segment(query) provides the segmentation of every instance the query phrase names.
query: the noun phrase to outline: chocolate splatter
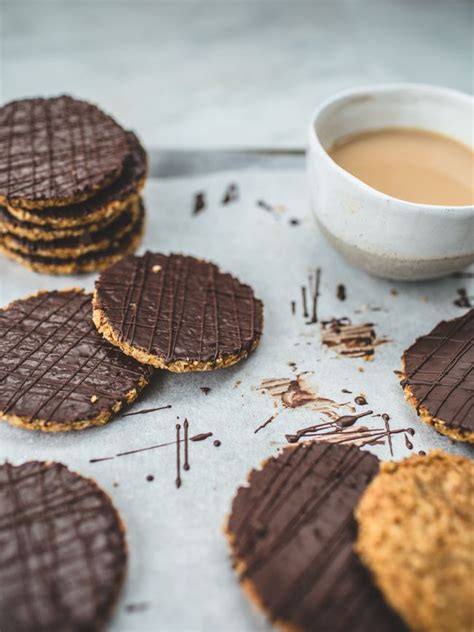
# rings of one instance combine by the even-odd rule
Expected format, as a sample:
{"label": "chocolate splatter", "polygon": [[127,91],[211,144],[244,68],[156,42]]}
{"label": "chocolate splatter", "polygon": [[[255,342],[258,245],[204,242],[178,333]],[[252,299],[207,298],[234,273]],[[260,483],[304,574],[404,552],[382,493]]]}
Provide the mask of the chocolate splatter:
{"label": "chocolate splatter", "polygon": [[148,482],[152,482],[154,480],[154,476],[150,474],[148,475],[147,475],[146,479]]}
{"label": "chocolate splatter", "polygon": [[395,288],[391,288],[390,290],[390,294],[393,296],[397,296],[398,294],[398,290]]}
{"label": "chocolate splatter", "polygon": [[291,301],[291,309],[292,315],[295,315],[296,311],[296,303],[295,301]]}
{"label": "chocolate splatter", "polygon": [[213,441],[213,445],[216,447],[220,447],[221,445],[221,441],[216,439],[216,440]]}
{"label": "chocolate splatter", "polygon": [[204,192],[197,192],[194,197],[193,215],[197,215],[203,211],[206,207],[207,203],[206,201],[206,197]]}
{"label": "chocolate splatter", "polygon": [[200,390],[207,396],[211,391],[211,387],[209,387],[203,386],[205,387],[200,387]]}
{"label": "chocolate splatter", "polygon": [[308,318],[309,314],[307,304],[307,288],[304,286],[301,287],[302,300],[303,314],[304,318]]}
{"label": "chocolate splatter", "polygon": [[140,414],[147,414],[153,412],[172,408],[172,407],[171,403],[170,405],[163,406],[155,408],[143,409],[123,414],[122,417],[132,416]]}
{"label": "chocolate splatter", "polygon": [[[306,320],[306,324],[314,324],[318,322],[318,315],[317,311],[318,305],[318,299],[320,295],[321,268],[317,268],[314,275],[309,275],[307,286],[301,286],[301,291],[303,312],[303,316]],[[311,300],[311,316],[308,307],[308,295]]]}
{"label": "chocolate splatter", "polygon": [[344,408],[354,413],[354,408],[344,403],[338,403],[331,399],[320,395],[313,390],[305,378],[310,372],[305,372],[297,375],[293,378],[272,378],[263,380],[259,385],[259,389],[264,394],[268,394],[276,400],[281,402],[284,408],[292,408],[307,407],[330,418],[337,418],[337,414],[335,410]]}
{"label": "chocolate splatter", "polygon": [[226,189],[221,203],[224,205],[226,205],[239,199],[239,192],[238,187],[236,183],[230,183]]}
{"label": "chocolate splatter", "polygon": [[271,416],[263,423],[254,430],[254,434],[257,434],[258,432],[266,427],[276,418],[277,414],[275,414]]}
{"label": "chocolate splatter", "polygon": [[352,394],[352,391],[351,391],[347,389],[341,389],[341,392],[347,394]]}
{"label": "chocolate splatter", "polygon": [[468,308],[473,307],[471,303],[470,298],[467,294],[466,290],[464,288],[461,288],[457,289],[458,298],[453,301],[453,304],[458,307],[464,308]]}
{"label": "chocolate splatter", "polygon": [[300,220],[296,218],[292,218],[289,220],[289,224],[292,226],[298,226],[300,224]]}
{"label": "chocolate splatter", "polygon": [[424,456],[426,455],[426,452],[422,450],[421,449],[418,453],[419,455]]}
{"label": "chocolate splatter", "polygon": [[357,405],[362,406],[367,405],[368,403],[365,397],[366,396],[360,395],[356,397],[355,398],[354,400]]}
{"label": "chocolate splatter", "polygon": [[372,359],[376,347],[389,341],[385,338],[378,338],[375,331],[373,323],[366,323],[353,325],[349,318],[344,317],[339,319],[323,322],[321,326],[321,335],[322,343],[333,350],[341,357],[360,357],[366,360]]}
{"label": "chocolate splatter", "polygon": [[337,287],[336,295],[339,300],[341,301],[345,301],[346,299],[346,290],[345,285],[341,284],[340,283]]}

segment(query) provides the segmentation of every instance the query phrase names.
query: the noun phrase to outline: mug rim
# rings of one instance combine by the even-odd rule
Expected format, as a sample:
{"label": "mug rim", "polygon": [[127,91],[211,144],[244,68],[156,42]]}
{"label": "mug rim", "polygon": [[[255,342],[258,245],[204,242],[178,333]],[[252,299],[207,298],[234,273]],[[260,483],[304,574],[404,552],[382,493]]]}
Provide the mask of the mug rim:
{"label": "mug rim", "polygon": [[333,160],[321,143],[316,128],[318,118],[331,106],[349,97],[359,97],[387,93],[407,93],[430,94],[438,96],[442,95],[467,105],[474,106],[474,97],[461,91],[445,87],[419,83],[386,83],[361,86],[340,91],[327,98],[315,108],[311,117],[309,129],[309,151],[316,150],[332,169],[351,184],[357,186],[367,194],[378,198],[397,203],[400,210],[406,210],[412,214],[414,209],[430,214],[445,214],[446,210],[451,210],[459,215],[464,216],[474,215],[474,205],[439,205],[413,202],[401,199],[382,192],[372,187],[344,169]]}

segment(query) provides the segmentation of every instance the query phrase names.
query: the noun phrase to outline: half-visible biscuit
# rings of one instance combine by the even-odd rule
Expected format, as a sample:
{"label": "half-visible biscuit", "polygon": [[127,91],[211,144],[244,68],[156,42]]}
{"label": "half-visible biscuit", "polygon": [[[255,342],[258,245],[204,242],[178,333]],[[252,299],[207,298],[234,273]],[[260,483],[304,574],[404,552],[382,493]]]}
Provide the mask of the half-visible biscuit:
{"label": "half-visible biscuit", "polygon": [[71,471],[61,463],[31,461],[17,466],[7,463],[0,466],[0,629],[4,632],[40,632],[84,630],[95,632],[102,628],[118,595],[124,577],[127,555],[124,529],[121,519],[107,494],[93,481]]}
{"label": "half-visible biscuit", "polygon": [[203,371],[231,366],[248,355],[258,344],[263,329],[263,307],[261,301],[255,298],[252,288],[229,274],[221,272],[215,264],[188,256],[173,254],[169,255],[147,252],[142,257],[128,256],[104,271],[96,282],[93,307],[93,319],[100,333],[125,353],[146,364],[176,372]]}
{"label": "half-visible biscuit", "polygon": [[472,632],[474,624],[474,548],[473,544],[474,522],[474,463],[469,459],[447,454],[437,449],[426,456],[413,456],[399,463],[385,463],[362,497],[356,512],[359,527],[357,550],[363,561],[372,572],[376,582],[393,608],[401,615],[412,629],[423,632]]}
{"label": "half-visible biscuit", "polygon": [[404,352],[402,359],[402,385],[406,398],[416,409],[422,421],[432,426],[439,432],[455,440],[474,442],[474,309],[470,309],[466,314],[453,320],[440,322],[430,333],[418,338],[412,346]]}

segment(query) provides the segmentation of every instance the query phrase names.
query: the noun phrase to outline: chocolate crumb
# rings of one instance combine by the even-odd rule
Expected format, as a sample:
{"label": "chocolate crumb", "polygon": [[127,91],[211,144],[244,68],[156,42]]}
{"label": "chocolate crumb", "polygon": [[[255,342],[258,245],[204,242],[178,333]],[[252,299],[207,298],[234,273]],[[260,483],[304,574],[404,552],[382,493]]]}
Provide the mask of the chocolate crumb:
{"label": "chocolate crumb", "polygon": [[453,304],[458,307],[464,308],[468,308],[472,307],[469,296],[468,296],[466,291],[464,288],[460,288],[458,289],[457,290],[458,298],[453,301]]}
{"label": "chocolate crumb", "polygon": [[200,387],[200,389],[203,393],[203,394],[207,396],[211,390],[211,387],[203,386],[204,387]]}
{"label": "chocolate crumb", "polygon": [[203,192],[197,192],[195,195],[194,200],[193,215],[196,215],[200,213],[205,209],[207,204],[206,201],[205,193]]}
{"label": "chocolate crumb", "polygon": [[292,218],[289,220],[289,224],[292,226],[296,226],[300,224],[300,220],[296,218]]}
{"label": "chocolate crumb", "polygon": [[238,185],[234,183],[230,183],[232,184],[229,184],[226,190],[222,199],[222,204],[225,205],[238,200],[239,196]]}
{"label": "chocolate crumb", "polygon": [[149,483],[150,482],[154,480],[154,476],[150,474],[148,475],[147,475],[146,479]]}
{"label": "chocolate crumb", "polygon": [[346,290],[345,285],[341,284],[340,283],[337,287],[337,291],[336,294],[337,298],[341,301],[345,301],[346,299]]}
{"label": "chocolate crumb", "polygon": [[221,441],[216,439],[215,441],[214,439],[213,445],[216,447],[220,447],[221,445]]}

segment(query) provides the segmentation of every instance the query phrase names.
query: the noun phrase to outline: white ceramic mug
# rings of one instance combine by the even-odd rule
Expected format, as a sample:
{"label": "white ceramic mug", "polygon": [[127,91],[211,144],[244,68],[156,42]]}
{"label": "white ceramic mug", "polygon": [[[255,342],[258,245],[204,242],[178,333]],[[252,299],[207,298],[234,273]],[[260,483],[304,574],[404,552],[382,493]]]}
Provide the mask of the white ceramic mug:
{"label": "white ceramic mug", "polygon": [[453,90],[426,85],[401,83],[363,87],[337,94],[318,107],[311,121],[307,159],[308,174],[311,204],[320,229],[334,247],[352,263],[375,275],[400,280],[416,280],[434,278],[462,269],[474,261],[474,206],[456,206],[450,207],[416,203],[400,200],[373,189],[337,165],[326,152],[339,138],[358,132],[389,127],[419,128],[445,134],[469,146],[473,143],[474,98]]}

